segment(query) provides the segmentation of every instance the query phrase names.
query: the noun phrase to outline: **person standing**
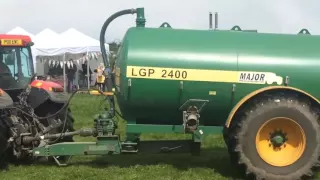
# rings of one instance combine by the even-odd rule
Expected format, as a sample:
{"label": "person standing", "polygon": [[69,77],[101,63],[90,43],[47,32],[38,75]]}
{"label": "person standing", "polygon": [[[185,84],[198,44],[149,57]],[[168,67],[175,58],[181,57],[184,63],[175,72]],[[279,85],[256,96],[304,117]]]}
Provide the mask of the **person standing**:
{"label": "person standing", "polygon": [[88,79],[87,79],[89,75],[89,78],[89,84],[91,84],[91,78],[92,72],[90,66],[89,67],[89,74],[88,73],[87,71],[88,65],[86,60],[82,65],[82,71],[84,79],[84,86],[87,87],[88,85]]}
{"label": "person standing", "polygon": [[67,83],[67,89],[68,93],[71,93],[73,91],[75,79],[75,75],[77,70],[77,68],[75,64],[72,63],[73,59],[68,60],[70,61],[70,66],[68,67],[66,63],[66,67]]}
{"label": "person standing", "polygon": [[105,78],[104,84],[103,91],[105,91],[105,87],[106,87],[108,92],[111,92],[112,87],[111,86],[111,77],[112,79],[111,74],[111,69],[110,67],[106,67],[104,70]]}
{"label": "person standing", "polygon": [[97,73],[96,82],[99,90],[102,91],[104,90],[105,78],[104,69],[104,65],[101,63],[95,71]]}

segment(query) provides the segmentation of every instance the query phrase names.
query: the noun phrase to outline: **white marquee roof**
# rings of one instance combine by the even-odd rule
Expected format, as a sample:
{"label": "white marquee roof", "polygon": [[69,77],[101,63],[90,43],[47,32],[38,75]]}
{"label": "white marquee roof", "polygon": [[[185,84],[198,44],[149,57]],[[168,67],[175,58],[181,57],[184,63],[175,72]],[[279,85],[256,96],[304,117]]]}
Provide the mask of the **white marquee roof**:
{"label": "white marquee roof", "polygon": [[71,28],[66,31],[60,34],[62,38],[66,40],[66,47],[69,47],[70,51],[74,51],[74,53],[83,53],[88,51],[91,52],[100,52],[100,42],[97,40],[88,36],[81,32],[80,32],[73,28]]}
{"label": "white marquee roof", "polygon": [[[81,54],[89,52],[100,52],[100,42],[97,40],[80,32],[73,28],[71,28],[64,32],[59,34],[47,28],[40,32],[36,36],[35,46],[37,50],[37,56],[57,56],[65,54],[65,53],[70,54]],[[105,46],[108,53],[109,51],[109,45],[107,43]]]}
{"label": "white marquee roof", "polygon": [[35,45],[34,45],[37,51],[37,56],[55,56],[64,54],[63,46],[64,42],[58,33],[57,33],[50,29],[47,28],[40,32],[41,33],[36,34],[35,41]]}
{"label": "white marquee roof", "polygon": [[9,34],[13,34],[24,35],[31,36],[29,37],[33,40],[35,39],[35,35],[18,26],[18,27],[13,28],[13,29],[6,33]]}

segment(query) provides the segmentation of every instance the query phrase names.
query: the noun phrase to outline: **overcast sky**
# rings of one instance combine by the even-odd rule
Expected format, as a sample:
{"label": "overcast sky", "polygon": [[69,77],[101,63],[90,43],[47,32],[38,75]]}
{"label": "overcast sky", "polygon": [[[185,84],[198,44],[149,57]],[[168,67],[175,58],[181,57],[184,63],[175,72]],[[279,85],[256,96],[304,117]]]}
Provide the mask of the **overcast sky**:
{"label": "overcast sky", "polygon": [[[36,34],[45,28],[49,28],[59,33],[71,28],[75,28],[84,33],[98,39],[101,27],[106,18],[117,11],[128,8],[145,7],[145,13],[147,21],[146,26],[157,27],[166,21],[174,28],[201,29],[208,29],[208,12],[219,12],[219,29],[229,29],[238,24],[242,29],[256,29],[260,32],[291,33],[296,33],[303,28],[307,28],[313,34],[320,34],[320,1],[314,0],[212,0],[107,0],[0,0],[0,32],[5,33],[17,26],[19,26],[32,33]],[[132,14],[118,19],[112,23],[107,33],[107,42],[117,39],[121,39],[128,27],[133,26],[135,18]]]}

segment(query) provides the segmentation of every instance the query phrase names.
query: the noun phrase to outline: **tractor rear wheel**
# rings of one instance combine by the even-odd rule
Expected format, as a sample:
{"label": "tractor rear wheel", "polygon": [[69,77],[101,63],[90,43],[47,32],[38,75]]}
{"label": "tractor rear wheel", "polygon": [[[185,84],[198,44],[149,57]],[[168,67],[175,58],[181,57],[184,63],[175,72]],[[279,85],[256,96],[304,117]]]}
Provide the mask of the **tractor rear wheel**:
{"label": "tractor rear wheel", "polygon": [[277,98],[276,97],[269,99],[263,99],[250,108],[246,110],[242,117],[233,121],[229,129],[227,144],[231,159],[245,171],[247,176],[257,179],[278,180],[278,179],[287,180],[310,178],[314,176],[313,169],[319,165],[320,145],[320,132],[316,114],[312,111],[310,106],[301,102],[297,99],[286,97]]}
{"label": "tractor rear wheel", "polygon": [[[65,132],[69,132],[74,131],[74,125],[73,127],[74,121],[74,119],[72,115],[71,110],[70,108],[66,108],[66,110],[64,110],[60,113],[59,118],[63,120],[61,121],[64,121],[66,116],[65,128],[64,126],[64,122],[63,125],[61,127],[54,129],[53,128],[50,132],[50,134],[55,134]],[[67,137],[63,137],[59,139],[54,139],[49,143],[56,144],[54,143],[67,142],[74,142],[72,135]],[[62,162],[66,160],[70,156],[60,156],[55,158],[59,159],[58,160]],[[55,160],[51,157],[49,157],[48,160],[54,162]]]}
{"label": "tractor rear wheel", "polygon": [[[59,114],[59,118],[63,121],[63,125],[58,128],[53,129],[50,131],[48,132],[51,134],[55,134],[59,133],[66,132],[74,131],[73,122],[74,124],[74,119],[71,112],[70,108],[66,108],[66,110],[64,110]],[[56,143],[61,142],[73,142],[73,137],[71,136],[69,137],[64,137],[58,140],[54,139],[53,141]],[[66,123],[64,128],[64,121],[66,117]],[[49,119],[49,121],[55,120],[53,119]]]}
{"label": "tractor rear wheel", "polygon": [[[63,130],[63,126],[60,128],[56,130],[58,130],[57,133],[64,131],[62,132],[68,132],[76,130],[74,128],[74,119],[70,108],[68,108],[62,113],[61,114],[61,119],[63,119],[64,121],[65,115],[67,115],[66,118],[66,124],[64,129]],[[72,136],[67,136],[69,137],[64,137],[58,142],[72,142],[74,141]],[[66,112],[67,114],[65,114]]]}
{"label": "tractor rear wheel", "polygon": [[9,137],[8,132],[8,128],[5,124],[3,118],[2,120],[0,116],[0,170],[6,169],[8,164],[7,157],[8,159],[8,139]]}

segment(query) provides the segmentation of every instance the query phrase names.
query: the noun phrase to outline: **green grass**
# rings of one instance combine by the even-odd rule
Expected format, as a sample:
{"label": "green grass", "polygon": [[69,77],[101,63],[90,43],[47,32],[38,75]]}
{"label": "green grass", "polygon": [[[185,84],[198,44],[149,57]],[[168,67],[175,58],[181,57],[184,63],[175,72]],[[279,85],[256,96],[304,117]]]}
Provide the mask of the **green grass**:
{"label": "green grass", "polygon": [[[221,136],[207,136],[203,144],[201,157],[193,157],[189,154],[143,155],[145,154],[135,155],[96,156],[78,156],[73,158],[68,167],[58,167],[54,164],[48,163],[38,163],[30,165],[20,165],[18,166],[10,165],[9,171],[0,174],[0,180],[36,180],[40,179],[47,180],[69,180],[73,179],[94,180],[102,179],[115,180],[152,180],[173,180],[177,179],[188,180],[199,180],[212,179],[216,180],[241,179],[236,169],[230,164],[228,154]],[[92,127],[93,123],[93,115],[102,110],[101,101],[101,97],[85,95],[76,95],[71,102],[71,109],[76,120],[75,127],[77,129],[84,127]],[[184,139],[185,135],[159,134],[143,134],[142,139]],[[119,120],[120,127],[118,131],[123,137],[125,131],[124,120]],[[85,138],[75,137],[75,141],[93,141],[95,138]]]}

